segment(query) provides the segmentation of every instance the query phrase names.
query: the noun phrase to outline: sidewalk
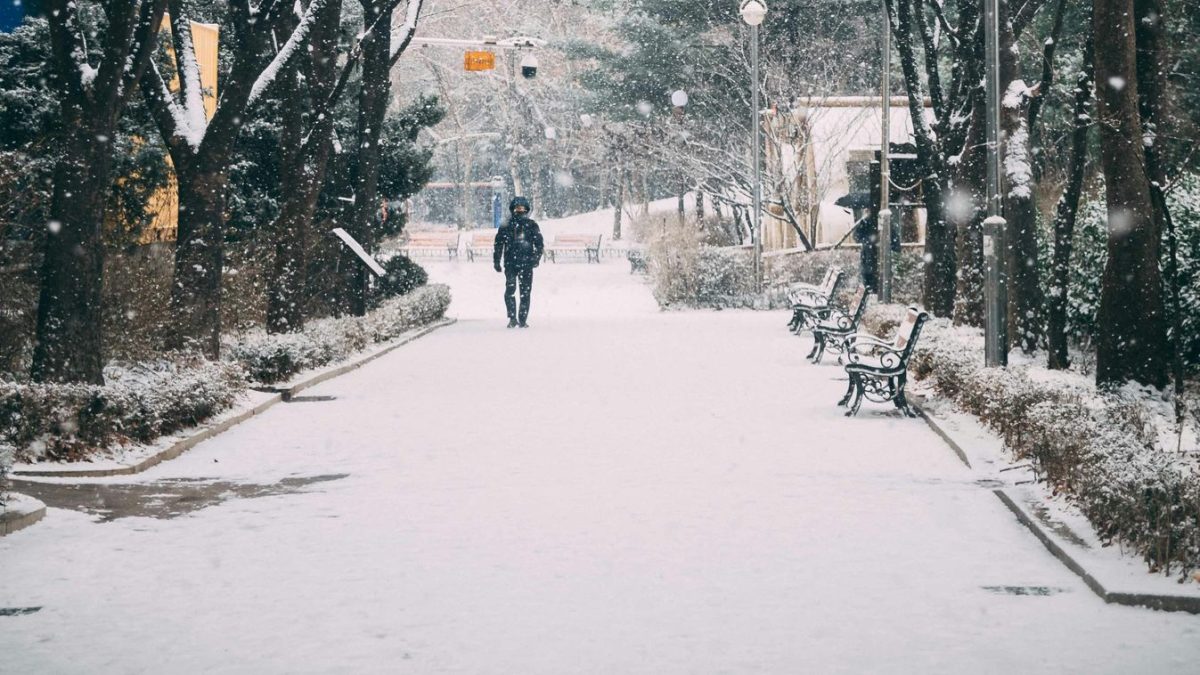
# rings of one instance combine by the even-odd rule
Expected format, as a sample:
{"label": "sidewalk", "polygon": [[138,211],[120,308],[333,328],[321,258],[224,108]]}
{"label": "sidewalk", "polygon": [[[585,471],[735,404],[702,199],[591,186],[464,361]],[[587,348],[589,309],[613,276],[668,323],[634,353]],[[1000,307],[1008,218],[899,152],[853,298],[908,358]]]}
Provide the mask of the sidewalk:
{"label": "sidewalk", "polygon": [[616,673],[757,672],[1186,673],[1200,660],[1200,617],[1107,605],[1050,554],[922,421],[898,417],[885,406],[867,406],[852,420],[833,404],[845,388],[838,368],[804,363],[802,343],[783,329],[784,314],[740,312],[659,313],[623,264],[561,266],[538,275],[530,330],[504,329],[498,276],[484,265],[429,265],[434,281],[452,278],[458,323],[305,392],[307,401],[278,406],[137,477],[96,481],[109,486],[132,485],[152,503],[157,485],[292,485],[258,496],[220,488],[221,502],[163,519],[147,512],[106,515],[53,509],[43,524],[0,540],[0,608],[41,608],[0,619],[0,652],[14,672],[327,672]]}

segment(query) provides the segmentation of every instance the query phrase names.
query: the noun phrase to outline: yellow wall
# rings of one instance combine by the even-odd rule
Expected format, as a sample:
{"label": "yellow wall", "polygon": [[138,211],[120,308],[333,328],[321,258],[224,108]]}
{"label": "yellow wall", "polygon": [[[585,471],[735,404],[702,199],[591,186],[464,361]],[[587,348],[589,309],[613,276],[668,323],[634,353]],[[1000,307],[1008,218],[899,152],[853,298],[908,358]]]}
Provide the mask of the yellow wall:
{"label": "yellow wall", "polygon": [[[203,102],[206,118],[211,119],[216,110],[217,96],[219,29],[218,25],[190,22],[203,91]],[[153,219],[139,241],[145,243],[175,241],[177,233],[178,203],[178,188],[174,172],[170,170],[167,184],[151,197],[149,209],[153,214]],[[178,91],[179,83],[177,76],[170,84],[172,91]],[[163,30],[169,31],[169,17],[164,16]],[[168,52],[174,53],[168,41]]]}

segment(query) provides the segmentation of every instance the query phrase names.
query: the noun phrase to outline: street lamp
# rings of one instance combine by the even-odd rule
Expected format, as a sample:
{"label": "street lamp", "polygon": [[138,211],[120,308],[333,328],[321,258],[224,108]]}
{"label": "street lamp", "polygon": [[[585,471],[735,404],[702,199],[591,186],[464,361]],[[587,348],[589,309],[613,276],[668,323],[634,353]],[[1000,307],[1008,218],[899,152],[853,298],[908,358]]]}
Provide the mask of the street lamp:
{"label": "street lamp", "polygon": [[763,285],[762,251],[761,204],[761,162],[760,153],[761,137],[759,91],[759,49],[758,26],[764,21],[767,11],[767,6],[763,0],[743,0],[739,11],[745,23],[751,27],[752,95],[753,161],[754,177],[753,200],[754,244],[754,271],[756,292],[761,292]]}
{"label": "street lamp", "polygon": [[[890,303],[892,299],[892,252],[891,248],[892,214],[890,204],[890,120],[891,86],[890,82],[891,66],[891,30],[886,1],[883,7],[884,29],[882,48],[883,55],[881,117],[880,196],[880,207],[877,219],[877,259],[879,267],[876,290],[882,303]],[[863,242],[864,247],[871,242]]]}

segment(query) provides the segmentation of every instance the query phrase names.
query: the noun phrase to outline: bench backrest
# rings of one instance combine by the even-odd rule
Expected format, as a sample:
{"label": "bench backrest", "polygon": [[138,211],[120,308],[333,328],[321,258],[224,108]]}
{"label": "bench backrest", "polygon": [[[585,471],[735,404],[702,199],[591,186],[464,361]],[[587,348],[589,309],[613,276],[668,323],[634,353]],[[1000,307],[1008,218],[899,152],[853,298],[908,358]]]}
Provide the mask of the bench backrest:
{"label": "bench backrest", "polygon": [[444,246],[449,247],[456,246],[461,236],[457,233],[421,232],[411,232],[406,246]]}
{"label": "bench backrest", "polygon": [[590,246],[594,245],[598,247],[603,235],[577,234],[556,234],[552,243],[553,246],[564,245],[569,245]]}
{"label": "bench backrest", "polygon": [[898,329],[893,345],[894,350],[901,353],[903,361],[906,362],[916,343],[923,325],[928,318],[928,314],[917,307],[912,306],[907,309],[905,318]]}
{"label": "bench backrest", "polygon": [[867,307],[868,295],[867,288],[861,285],[853,297],[849,306],[851,319],[851,326],[856,327],[859,325]]}
{"label": "bench backrest", "polygon": [[831,267],[825,283],[822,288],[822,294],[827,298],[831,300],[835,298],[843,283],[846,276],[843,270],[837,267]]}
{"label": "bench backrest", "polygon": [[827,290],[831,285],[835,276],[839,269],[837,266],[830,265],[827,269],[818,287],[823,291]]}
{"label": "bench backrest", "polygon": [[494,231],[492,232],[477,232],[472,235],[471,243],[472,247],[477,247],[494,245],[495,235]]}

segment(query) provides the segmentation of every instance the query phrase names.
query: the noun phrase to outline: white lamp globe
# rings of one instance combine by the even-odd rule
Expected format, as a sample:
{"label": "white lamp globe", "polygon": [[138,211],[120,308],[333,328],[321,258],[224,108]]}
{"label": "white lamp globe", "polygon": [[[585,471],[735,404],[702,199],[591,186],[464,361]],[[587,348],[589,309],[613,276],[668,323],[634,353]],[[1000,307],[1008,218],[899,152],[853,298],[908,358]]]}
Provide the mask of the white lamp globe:
{"label": "white lamp globe", "polygon": [[683,107],[687,105],[689,101],[689,98],[686,92],[682,90],[677,90],[671,94],[671,101],[674,106],[679,107]]}
{"label": "white lamp globe", "polygon": [[746,0],[742,4],[739,11],[745,23],[751,26],[757,26],[761,24],[765,18],[767,11],[767,6],[763,0]]}

